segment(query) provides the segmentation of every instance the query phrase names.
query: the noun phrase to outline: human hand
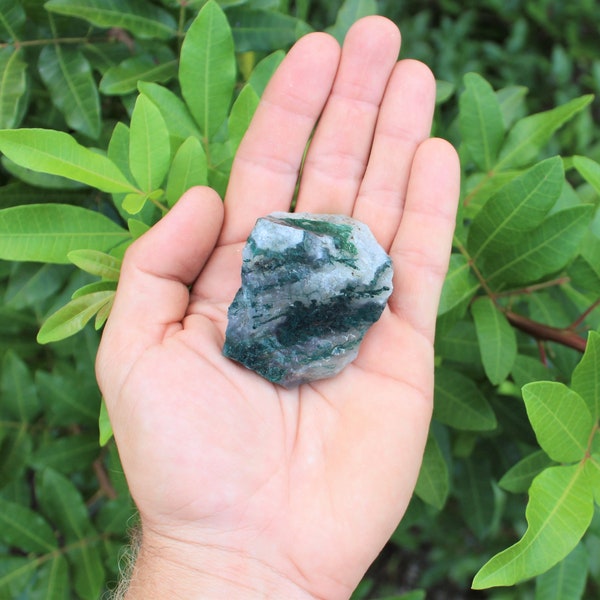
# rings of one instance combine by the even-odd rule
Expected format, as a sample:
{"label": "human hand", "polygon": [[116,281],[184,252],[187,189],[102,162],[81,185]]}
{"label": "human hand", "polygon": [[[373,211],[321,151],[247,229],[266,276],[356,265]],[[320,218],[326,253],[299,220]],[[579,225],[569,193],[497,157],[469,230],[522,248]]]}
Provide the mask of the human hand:
{"label": "human hand", "polygon": [[[341,52],[333,38],[319,32],[305,36],[293,47],[270,83],[236,157],[224,205],[207,187],[188,191],[169,214],[127,250],[114,306],[99,349],[97,371],[127,479],[141,516],[142,543],[128,598],[347,598],[400,521],[415,487],[432,410],[434,329],[439,296],[449,258],[458,193],[459,168],[455,152],[444,140],[428,139],[435,98],[435,81],[423,63],[396,60],[401,40],[396,26],[379,16],[360,20],[349,32]],[[228,306],[240,284],[241,249],[258,216],[289,209],[308,138],[319,121],[303,166],[297,211],[348,214],[366,223],[394,261],[394,292],[380,320],[367,332],[357,360],[336,377],[288,390],[273,384],[222,356]]]}

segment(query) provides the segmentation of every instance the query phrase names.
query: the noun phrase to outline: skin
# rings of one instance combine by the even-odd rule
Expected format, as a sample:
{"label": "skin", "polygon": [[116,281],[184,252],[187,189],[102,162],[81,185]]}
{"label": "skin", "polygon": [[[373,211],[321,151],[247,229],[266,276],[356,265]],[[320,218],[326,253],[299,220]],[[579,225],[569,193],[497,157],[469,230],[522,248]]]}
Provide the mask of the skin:
{"label": "skin", "polygon": [[[341,50],[334,39],[323,33],[311,33],[296,43],[271,81],[236,156],[224,204],[209,188],[192,188],[163,219],[127,250],[113,310],[105,329],[97,360],[97,377],[107,405],[126,476],[141,517],[142,543],[126,598],[310,598],[347,599],[404,514],[417,479],[433,406],[433,342],[437,305],[450,254],[459,186],[459,167],[455,151],[446,141],[429,138],[435,95],[435,80],[426,66],[410,59],[397,62],[401,36],[395,25],[382,17],[368,17],[354,24]],[[296,211],[345,213],[365,222],[394,260],[394,292],[380,320],[368,332],[356,361],[333,379],[318,381],[290,390],[272,384],[221,355],[228,306],[240,284],[241,249],[258,216],[289,208],[307,141],[319,120],[304,164]]]}

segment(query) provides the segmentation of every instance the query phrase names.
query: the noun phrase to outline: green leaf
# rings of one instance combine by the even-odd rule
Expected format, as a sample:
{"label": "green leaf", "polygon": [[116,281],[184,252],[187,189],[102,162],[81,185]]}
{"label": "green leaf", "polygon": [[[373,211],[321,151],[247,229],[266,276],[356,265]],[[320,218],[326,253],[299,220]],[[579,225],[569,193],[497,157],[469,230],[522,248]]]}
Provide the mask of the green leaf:
{"label": "green leaf", "polygon": [[38,563],[29,559],[28,557],[21,557],[3,556],[0,562],[0,597],[11,599],[20,597],[23,590],[28,583],[35,574],[37,570]]}
{"label": "green leaf", "polygon": [[594,422],[600,418],[600,332],[594,331],[589,331],[585,352],[580,362],[574,369],[571,382],[571,387],[585,402]]}
{"label": "green leaf", "polygon": [[103,327],[107,320],[110,315],[114,302],[114,295],[109,301],[99,309],[95,317],[94,324],[94,329],[97,331]]}
{"label": "green leaf", "polygon": [[[34,201],[39,203],[39,197],[42,193],[45,201],[48,197],[47,190],[57,190],[62,191],[79,190],[86,191],[82,193],[87,193],[88,191],[85,185],[79,182],[55,175],[38,172],[21,166],[8,159],[6,156],[2,156],[0,160],[3,168],[14,177],[35,188],[42,188],[44,191],[37,189],[38,198]],[[56,200],[60,202],[66,199],[65,195],[60,195]]]}
{"label": "green leaf", "polygon": [[517,122],[509,133],[500,153],[500,158],[495,168],[505,170],[511,168],[526,166],[535,160],[541,150],[548,142],[556,130],[591,103],[593,95],[584,95],[553,109],[525,117]]}
{"label": "green leaf", "polygon": [[438,443],[434,435],[430,434],[428,438],[418,479],[415,489],[415,494],[423,501],[439,510],[443,508],[449,493],[449,476],[448,467],[441,451]]}
{"label": "green leaf", "polygon": [[131,119],[130,134],[129,161],[131,172],[142,190],[149,192],[159,189],[168,171],[170,160],[170,149],[169,134],[166,123],[157,107],[145,96],[141,93],[137,98]]}
{"label": "green leaf", "polygon": [[558,462],[569,462],[582,460],[586,453],[589,439],[595,422],[581,397],[562,383],[539,381],[527,384],[522,391],[529,419],[542,449],[554,460]]}
{"label": "green leaf", "polygon": [[98,90],[92,74],[90,64],[77,48],[58,45],[46,45],[40,53],[38,67],[41,77],[49,91],[52,102],[63,114],[68,125],[72,128],[94,139],[98,139],[100,132],[100,106]]}
{"label": "green leaf", "polygon": [[[129,166],[130,140],[130,128],[124,124],[120,122],[115,126],[110,139],[107,153],[110,160],[125,174],[127,178],[133,181],[134,179]],[[129,194],[113,194],[112,197],[114,205],[122,219],[125,221],[129,218],[130,214],[126,209],[131,203],[131,199],[123,206],[124,200],[130,196],[136,200],[136,204],[139,212],[147,201],[147,194],[138,191]],[[152,207],[150,205],[139,218],[143,219],[151,214]]]}
{"label": "green leaf", "polygon": [[2,404],[0,413],[25,423],[32,422],[40,410],[40,404],[37,394],[37,390],[30,371],[28,367],[14,351],[8,350],[4,356],[2,363],[0,386],[2,394]]}
{"label": "green leaf", "polygon": [[29,593],[28,600],[69,600],[71,597],[68,564],[64,556],[57,554],[36,569],[36,578]]}
{"label": "green leaf", "polygon": [[115,291],[117,287],[117,281],[96,281],[89,284],[84,285],[73,292],[70,299],[74,299],[82,296],[100,291],[106,291],[108,290]]}
{"label": "green leaf", "polygon": [[77,489],[70,480],[53,470],[48,468],[39,473],[36,486],[37,496],[42,513],[55,524],[71,546],[68,552],[68,558],[74,567],[75,588],[80,597],[92,600],[98,598],[104,582],[104,570],[100,554],[94,545],[98,537],[90,521],[84,501]]}
{"label": "green leaf", "polygon": [[539,450],[532,453],[521,460],[507,471],[498,483],[500,487],[513,493],[525,493],[529,488],[534,478],[545,469],[551,465],[552,461],[543,450]]}
{"label": "green leaf", "polygon": [[448,272],[443,285],[438,312],[438,316],[444,314],[463,302],[473,297],[480,285],[472,270],[470,265],[466,258],[459,254],[451,254]]}
{"label": "green leaf", "polygon": [[504,315],[495,305],[492,299],[486,296],[475,301],[471,307],[481,354],[482,361],[486,375],[493,385],[498,385],[504,381],[512,369],[517,353],[517,344],[515,331],[509,323]]}
{"label": "green leaf", "polygon": [[73,566],[74,574],[75,590],[83,600],[95,600],[101,597],[101,592],[105,582],[105,576],[102,553],[101,553],[99,544],[96,540],[95,542],[83,544],[76,546],[69,553],[69,561]]}
{"label": "green leaf", "polygon": [[98,250],[81,249],[72,251],[68,255],[68,260],[81,269],[91,274],[102,278],[109,281],[118,281],[120,276],[121,260]]}
{"label": "green leaf", "polygon": [[[585,467],[586,473],[589,478],[591,487],[596,505],[600,506],[600,456],[593,452],[591,456],[585,463]],[[598,439],[598,433],[596,433],[594,441],[595,443]]]}
{"label": "green leaf", "polygon": [[94,43],[84,44],[81,49],[90,62],[92,68],[100,74],[104,74],[108,69],[115,66],[132,55],[123,38],[123,43],[116,43],[107,35],[105,43],[99,40]]}
{"label": "green leaf", "polygon": [[196,185],[207,185],[207,160],[206,155],[199,140],[195,137],[189,137],[179,148],[173,160],[169,173],[166,191],[166,196],[169,207],[172,207],[187,190]]}
{"label": "green leaf", "polygon": [[16,431],[11,431],[6,434],[4,438],[0,440],[0,489],[9,483],[17,480],[22,477],[24,472],[32,450],[32,439],[27,430],[27,424],[21,424]]}
{"label": "green leaf", "polygon": [[535,358],[525,355],[519,354],[516,358],[511,371],[511,376],[517,387],[521,388],[526,384],[535,381],[549,379],[551,373],[549,369],[543,364],[539,358]]}
{"label": "green leaf", "polygon": [[57,548],[57,540],[52,529],[42,516],[22,505],[4,500],[0,497],[0,540],[9,546],[13,546],[25,552],[46,553],[51,552]]}
{"label": "green leaf", "polygon": [[510,285],[534,282],[565,267],[577,252],[594,212],[593,205],[581,205],[562,210],[549,216],[540,227],[516,240],[514,244],[488,258],[481,268],[489,283],[497,285],[501,282]]}
{"label": "green leaf", "polygon": [[436,79],[436,101],[435,99],[436,106],[441,105],[448,101],[456,91],[456,85],[452,82],[449,81]]}
{"label": "green leaf", "polygon": [[122,207],[125,212],[130,215],[135,215],[141,212],[149,198],[151,194],[147,193],[143,194],[135,193],[127,194],[123,199],[122,203]]}
{"label": "green leaf", "polygon": [[151,3],[141,0],[50,0],[43,5],[50,12],[83,19],[96,26],[108,28],[122,28],[127,30],[142,39],[168,39],[174,37],[177,32],[177,25],[175,19],[166,11]]}
{"label": "green leaf", "polygon": [[555,157],[540,162],[503,186],[486,202],[473,221],[469,231],[467,247],[474,260],[486,251],[490,253],[498,252],[503,247],[513,244],[517,236],[538,227],[559,198],[564,184],[564,173],[561,157]]}
{"label": "green leaf", "polygon": [[398,595],[391,596],[387,596],[383,598],[379,598],[378,600],[426,600],[426,592],[423,590],[414,590]]}
{"label": "green leaf", "polygon": [[209,0],[192,23],[185,37],[181,50],[179,80],[183,96],[203,135],[210,139],[222,125],[228,114],[236,78],[236,68],[233,39],[230,28],[225,15],[214,0]]}
{"label": "green leaf", "polygon": [[[600,278],[597,273],[593,263],[592,263],[582,256],[583,250],[568,267],[567,274],[573,287],[579,290],[585,290],[586,292],[595,294],[596,296],[600,296]],[[587,239],[584,239],[583,244],[585,246]],[[591,237],[588,234],[587,238]]]}
{"label": "green leaf", "polygon": [[596,193],[600,195],[600,163],[597,162],[587,157],[581,156],[573,156],[573,165],[584,179],[592,186]]}
{"label": "green leaf", "polygon": [[466,364],[471,368],[481,366],[481,357],[474,325],[472,320],[463,320],[457,322],[447,332],[441,333],[438,327],[439,334],[435,341],[436,350],[439,355],[450,360]]}
{"label": "green leaf", "polygon": [[102,93],[108,95],[118,95],[127,94],[136,91],[139,82],[166,82],[177,76],[177,68],[178,62],[174,59],[167,62],[158,63],[149,55],[143,54],[126,59],[121,63],[108,69],[99,84],[99,88]]}
{"label": "green leaf", "polygon": [[525,86],[508,86],[497,91],[496,95],[499,101],[504,123],[506,129],[510,128],[519,117],[524,109],[523,107],[525,95],[526,97],[528,90]]}
{"label": "green leaf", "polygon": [[252,72],[248,80],[248,84],[252,87],[258,96],[261,97],[268,83],[285,56],[285,51],[279,50],[270,54],[258,63]]}
{"label": "green leaf", "polygon": [[100,451],[97,436],[90,434],[79,434],[56,438],[52,437],[41,443],[30,459],[30,465],[39,470],[49,467],[59,472],[67,474],[77,471],[83,471],[91,467],[92,463],[98,456]]}
{"label": "green leaf", "polygon": [[97,292],[103,292],[109,290],[114,292],[117,288],[117,281],[94,281],[93,283],[89,283],[78,288],[71,294],[71,300]]}
{"label": "green leaf", "polygon": [[73,567],[74,573],[74,588],[78,595],[84,600],[96,600],[101,596],[101,592],[105,582],[105,572],[103,564],[103,559],[97,540],[92,543],[84,543],[76,546],[68,553],[68,559]]}
{"label": "green leaf", "polygon": [[460,103],[459,122],[462,139],[469,152],[470,157],[481,171],[487,172],[491,171],[497,159],[498,153],[504,138],[504,123],[499,101],[490,84],[482,77],[475,73],[469,73],[464,76],[465,90],[460,97]]}
{"label": "green leaf", "polygon": [[113,432],[108,413],[104,399],[103,398],[101,405],[98,422],[99,428],[99,445],[102,447],[106,446],[113,436]]}
{"label": "green leaf", "polygon": [[70,425],[94,425],[97,421],[99,401],[97,387],[93,381],[82,384],[80,374],[66,370],[62,369],[55,369],[52,374],[40,370],[36,372],[35,379],[40,396],[46,409],[46,415],[49,425],[66,427]]}
{"label": "green leaf", "polygon": [[457,371],[442,367],[435,370],[435,388],[434,419],[460,430],[467,430],[482,431],[496,429],[496,419],[494,413],[486,399],[472,380]]}
{"label": "green leaf", "polygon": [[139,91],[151,100],[160,111],[167,125],[171,137],[177,139],[177,143],[173,145],[173,149],[177,147],[191,135],[201,139],[202,135],[189,110],[181,99],[168,89],[155,83],[147,82],[139,82],[138,87]]}
{"label": "green leaf", "polygon": [[40,512],[57,527],[68,542],[74,542],[82,539],[94,531],[85,503],[80,493],[70,480],[52,469],[48,468],[36,474],[36,494],[40,507]]}
{"label": "green leaf", "polygon": [[18,34],[22,28],[26,20],[25,12],[20,3],[13,0],[0,0],[0,38],[4,41],[14,41],[18,40]]}
{"label": "green leaf", "polygon": [[349,28],[359,19],[366,16],[378,14],[377,5],[376,0],[345,0],[338,11],[336,20],[334,25],[325,30],[337,39],[338,43],[342,44]]}
{"label": "green leaf", "polygon": [[57,204],[34,204],[8,208],[0,211],[0,258],[6,260],[31,261],[59,263],[68,263],[68,252],[84,248],[106,251],[130,238],[129,234],[114,222],[101,214],[87,209],[74,206]]}
{"label": "green leaf", "polygon": [[61,340],[73,335],[82,330],[90,319],[106,304],[112,301],[115,292],[111,290],[106,291],[101,291],[81,296],[72,300],[45,320],[37,336],[37,341],[41,344],[45,344]]}
{"label": "green leaf", "polygon": [[128,227],[132,237],[134,240],[140,237],[150,229],[148,225],[136,219],[130,218],[128,221]]}
{"label": "green leaf", "polygon": [[228,16],[232,26],[232,33],[235,44],[236,52],[261,51],[268,52],[289,46],[294,43],[297,39],[311,30],[310,26],[295,17],[278,12],[267,10],[251,10],[245,7],[228,10]]}
{"label": "green leaf", "polygon": [[123,501],[129,498],[129,488],[121,462],[116,444],[111,444],[107,449],[107,470],[112,485],[118,495],[120,500]]}
{"label": "green leaf", "polygon": [[249,126],[255,111],[259,103],[259,97],[250,84],[247,84],[241,91],[233,105],[228,121],[229,142],[231,155],[235,155],[241,141]]}
{"label": "green leaf", "polygon": [[457,475],[456,488],[462,515],[472,532],[481,540],[488,535],[492,524],[495,508],[495,498],[489,462],[481,457],[471,457],[462,461]]}
{"label": "green leaf", "polygon": [[465,195],[464,217],[473,219],[481,209],[500,189],[522,173],[522,171],[516,170],[499,172],[495,171],[489,174],[478,172],[474,173],[467,178],[465,184]]}
{"label": "green leaf", "polygon": [[586,531],[592,519],[594,507],[591,489],[582,465],[549,467],[535,478],[530,489],[526,515],[528,527],[523,537],[515,544],[490,559],[476,575],[472,585],[475,590],[497,586],[508,586],[547,571],[571,552]]}
{"label": "green leaf", "polygon": [[18,130],[0,130],[0,150],[10,159],[19,165],[33,170],[60,176],[77,181],[106,192],[131,192],[137,190],[107,157],[92,151],[77,143],[73,137],[63,132],[41,129],[20,129]]}
{"label": "green leaf", "polygon": [[57,293],[64,284],[66,274],[68,269],[50,264],[28,263],[18,263],[14,262],[4,298],[5,304],[21,308],[29,306],[39,306],[43,301]]}
{"label": "green leaf", "polygon": [[0,49],[0,128],[4,128],[9,129],[17,127],[22,119],[24,108],[27,98],[27,63],[21,60],[21,51],[9,47]]}
{"label": "green leaf", "polygon": [[130,129],[128,126],[121,122],[118,122],[113,129],[109,142],[107,153],[108,158],[129,178],[133,179],[129,166]]}
{"label": "green leaf", "polygon": [[[42,191],[21,181],[14,181],[0,187],[0,209],[29,204],[39,203],[41,193],[43,193],[44,201],[48,203],[62,202],[72,204],[83,204],[88,198],[89,189],[84,191],[85,186],[80,186],[80,190],[46,190]],[[5,162],[11,162],[3,156],[0,160],[3,167]],[[65,179],[64,182],[73,183]]]}
{"label": "green leaf", "polygon": [[580,542],[563,560],[550,570],[536,578],[535,600],[580,600],[584,596],[589,566],[589,557],[585,545]]}

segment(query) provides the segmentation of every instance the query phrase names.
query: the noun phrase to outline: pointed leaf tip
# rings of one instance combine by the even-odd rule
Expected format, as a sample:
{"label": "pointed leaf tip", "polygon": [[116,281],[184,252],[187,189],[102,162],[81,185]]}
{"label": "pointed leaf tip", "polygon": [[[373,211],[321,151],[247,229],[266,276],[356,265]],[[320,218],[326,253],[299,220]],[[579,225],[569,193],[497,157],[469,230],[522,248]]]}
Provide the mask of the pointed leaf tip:
{"label": "pointed leaf tip", "polygon": [[593,496],[586,472],[581,464],[576,465],[551,467],[544,470],[532,483],[526,513],[528,528],[521,540],[493,557],[482,567],[473,580],[472,586],[475,590],[498,586],[509,586],[547,571],[565,557],[577,544],[589,526],[594,512]]}

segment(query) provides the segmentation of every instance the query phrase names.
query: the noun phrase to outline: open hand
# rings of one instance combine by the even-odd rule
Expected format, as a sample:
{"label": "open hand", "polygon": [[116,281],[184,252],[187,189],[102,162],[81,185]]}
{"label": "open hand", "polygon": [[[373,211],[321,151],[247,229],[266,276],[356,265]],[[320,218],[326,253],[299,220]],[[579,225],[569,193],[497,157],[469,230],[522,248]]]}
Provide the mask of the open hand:
{"label": "open hand", "polygon": [[[452,146],[440,139],[429,139],[436,85],[428,68],[413,60],[397,61],[401,37],[395,25],[382,17],[368,17],[353,25],[341,51],[334,39],[323,33],[308,34],[294,46],[270,82],[234,162],[225,203],[207,188],[190,189],[165,218],[128,249],[112,313],[106,327],[97,360],[97,371],[130,489],[142,517],[142,546],[128,598],[347,598],[400,521],[411,496],[418,474],[432,409],[434,328],[439,295],[448,264],[458,193],[458,161]],[[287,391],[222,356],[227,309],[240,284],[241,249],[257,218],[276,210],[289,210],[301,166],[302,172],[296,211],[343,213],[365,222],[394,261],[394,292],[382,316],[366,335],[357,360],[337,376]],[[305,147],[316,125],[310,147],[303,164]]]}

